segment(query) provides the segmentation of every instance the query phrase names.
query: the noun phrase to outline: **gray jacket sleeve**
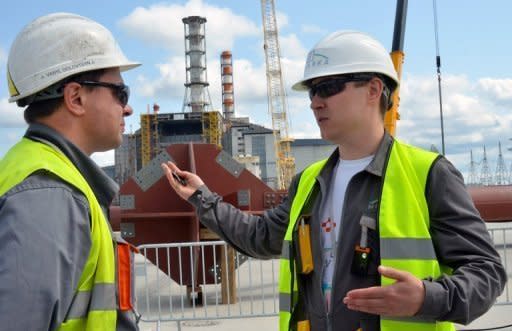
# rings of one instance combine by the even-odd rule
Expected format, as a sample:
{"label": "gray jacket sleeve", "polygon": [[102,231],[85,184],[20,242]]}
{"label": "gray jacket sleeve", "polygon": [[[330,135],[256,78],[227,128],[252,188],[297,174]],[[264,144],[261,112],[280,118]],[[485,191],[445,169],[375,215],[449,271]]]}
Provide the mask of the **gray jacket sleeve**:
{"label": "gray jacket sleeve", "polygon": [[224,240],[241,252],[247,255],[258,258],[266,259],[279,256],[281,252],[283,240],[288,226],[290,209],[297,183],[297,177],[295,177],[291,185],[288,196],[281,204],[274,208],[267,210],[260,216],[247,213],[242,211],[228,203],[223,202],[221,197],[215,193],[213,193],[205,186],[200,187],[188,200],[195,208],[199,219],[201,223],[216,233]]}
{"label": "gray jacket sleeve", "polygon": [[453,274],[433,280],[424,280],[426,295],[423,306],[417,316],[440,320],[452,321],[463,324],[467,324],[487,311],[493,304],[502,291],[506,282],[506,272],[503,266],[484,223],[475,207],[465,186],[461,175],[448,160],[442,156],[434,165],[429,176],[426,192],[431,222],[431,234],[439,262],[453,269]]}
{"label": "gray jacket sleeve", "polygon": [[0,197],[0,285],[0,319],[3,330],[54,330],[62,323],[72,299],[91,246],[88,205],[85,197],[65,184],[52,177],[44,175],[33,175]]}

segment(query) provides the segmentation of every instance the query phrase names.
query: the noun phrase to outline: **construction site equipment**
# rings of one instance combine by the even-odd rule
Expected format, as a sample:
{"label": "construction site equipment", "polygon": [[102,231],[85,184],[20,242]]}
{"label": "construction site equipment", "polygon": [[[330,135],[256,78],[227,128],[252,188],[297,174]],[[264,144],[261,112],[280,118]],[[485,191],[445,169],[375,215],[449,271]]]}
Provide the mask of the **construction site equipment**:
{"label": "construction site equipment", "polygon": [[202,115],[203,135],[205,142],[216,145],[220,148],[221,147],[222,127],[222,118],[220,113],[216,111],[210,112],[204,112]]}
{"label": "construction site equipment", "polygon": [[[407,10],[408,0],[397,0],[392,49],[391,58],[397,74],[398,81],[401,81],[402,71],[402,67],[404,60],[404,54],[403,50]],[[384,120],[384,126],[387,132],[393,136],[396,134],[396,121],[400,119],[400,116],[398,111],[400,98],[399,97],[399,92],[400,86],[398,85],[392,96],[393,104],[391,108],[386,112]]]}
{"label": "construction site equipment", "polygon": [[158,112],[160,107],[156,103],[153,106],[153,113],[149,113],[149,104],[146,114],[141,114],[140,118],[141,132],[141,161],[143,167],[150,162],[150,160],[158,154],[160,149],[159,143],[158,118]]}
{"label": "construction site equipment", "polygon": [[152,122],[151,118],[152,114],[141,114],[140,118],[141,132],[141,146],[142,162],[142,166],[148,164],[151,159],[151,122]]}
{"label": "construction site equipment", "polygon": [[269,110],[272,120],[272,128],[274,132],[275,141],[276,159],[277,185],[279,189],[287,189],[295,172],[295,162],[291,152],[291,142],[294,140],[288,136],[288,131],[287,110],[285,93],[281,68],[279,40],[278,39],[278,31],[275,12],[275,4],[274,0],[261,0],[263,28],[264,34],[264,47],[266,64],[267,89]]}
{"label": "construction site equipment", "polygon": [[[274,206],[282,202],[282,197],[234,160],[224,151],[212,144],[172,144],[164,149],[136,174],[120,187],[120,210],[111,214],[117,217],[112,220],[114,229],[119,228],[124,239],[135,245],[165,243],[190,242],[218,239],[216,235],[200,225],[193,207],[187,202],[183,200],[172,190],[160,167],[161,162],[173,161],[181,168],[197,174],[202,178],[209,188],[218,193],[227,202],[245,211],[253,213],[263,213],[263,210]],[[145,257],[157,264],[164,273],[168,273],[172,279],[181,285],[185,285],[190,289],[190,293],[200,293],[199,287],[206,284],[211,284],[217,281],[209,270],[214,266],[214,259],[221,262],[220,251],[208,252],[209,259],[205,261],[198,249],[191,258],[182,260],[181,267],[169,270],[168,263],[157,263],[164,260],[165,252]],[[174,260],[179,258],[177,254],[170,257]]]}

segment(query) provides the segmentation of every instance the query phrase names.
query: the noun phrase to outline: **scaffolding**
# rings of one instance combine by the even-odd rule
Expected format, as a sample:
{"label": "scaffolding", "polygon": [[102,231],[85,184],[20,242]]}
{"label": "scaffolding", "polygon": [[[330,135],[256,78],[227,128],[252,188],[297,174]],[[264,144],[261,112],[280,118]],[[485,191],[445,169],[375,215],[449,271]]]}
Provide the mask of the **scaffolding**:
{"label": "scaffolding", "polygon": [[222,125],[222,117],[220,113],[216,111],[210,112],[203,112],[202,117],[203,133],[203,137],[205,142],[217,145],[219,147],[221,147]]}
{"label": "scaffolding", "polygon": [[151,158],[151,114],[141,114],[141,120],[140,118],[141,128],[141,142],[142,166],[144,166],[150,162]]}

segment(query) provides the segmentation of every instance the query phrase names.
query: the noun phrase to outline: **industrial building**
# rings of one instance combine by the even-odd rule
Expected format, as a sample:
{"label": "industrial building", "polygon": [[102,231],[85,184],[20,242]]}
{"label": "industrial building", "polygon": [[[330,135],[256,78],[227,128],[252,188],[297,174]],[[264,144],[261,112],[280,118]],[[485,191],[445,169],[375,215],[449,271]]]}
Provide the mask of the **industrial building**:
{"label": "industrial building", "polygon": [[[272,117],[275,128],[269,129],[250,122],[249,118],[235,118],[234,90],[232,56],[231,52],[225,51],[220,54],[222,91],[222,113],[213,109],[208,89],[209,85],[207,75],[205,17],[191,16],[182,19],[184,26],[186,76],[185,81],[185,94],[181,112],[160,112],[160,107],[155,103],[151,110],[149,105],[146,113],[140,116],[140,129],[133,133],[125,135],[122,145],[115,151],[115,179],[120,185],[133,176],[168,146],[172,144],[193,142],[214,144],[225,151],[269,186],[273,188],[282,188],[289,183],[293,160],[290,156],[290,144],[293,140],[288,138],[286,116],[281,113],[285,110],[279,108],[279,116]],[[278,78],[272,77],[271,81],[278,85],[275,80],[280,77],[280,69]],[[274,107],[280,103],[275,101],[271,103]],[[281,97],[278,93],[275,97]]]}

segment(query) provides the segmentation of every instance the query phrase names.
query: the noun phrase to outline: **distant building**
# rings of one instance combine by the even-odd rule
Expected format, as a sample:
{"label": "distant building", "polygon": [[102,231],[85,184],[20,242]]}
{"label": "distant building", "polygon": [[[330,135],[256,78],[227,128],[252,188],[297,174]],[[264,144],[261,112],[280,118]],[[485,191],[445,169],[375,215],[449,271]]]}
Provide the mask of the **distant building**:
{"label": "distant building", "polygon": [[324,140],[320,139],[295,139],[291,144],[291,150],[292,154],[295,159],[295,168],[297,173],[303,170],[309,165],[315,162],[328,157],[334,150],[337,146]]}
{"label": "distant building", "polygon": [[231,128],[225,136],[225,140],[224,149],[234,157],[242,157],[255,156],[259,158],[260,178],[271,187],[275,188],[277,184],[276,159],[274,143],[274,138],[273,131],[262,126],[250,123],[248,118],[233,118],[231,122]]}
{"label": "distant building", "polygon": [[[230,123],[222,137],[221,143],[224,150],[269,186],[273,188],[277,187],[276,157],[274,144],[275,140],[272,130],[256,124],[250,123],[249,118],[231,118]],[[153,158],[162,150],[171,144],[180,143],[197,142],[201,143],[205,141],[205,133],[204,121],[202,113],[155,113],[150,118],[146,139],[150,139],[149,159]],[[120,186],[142,168],[143,147],[141,129],[134,133],[124,135],[123,142],[121,146],[115,150],[115,168],[112,176]],[[329,156],[336,146],[320,139],[296,139],[291,144],[291,154],[295,158],[296,172],[300,172],[309,164]]]}

